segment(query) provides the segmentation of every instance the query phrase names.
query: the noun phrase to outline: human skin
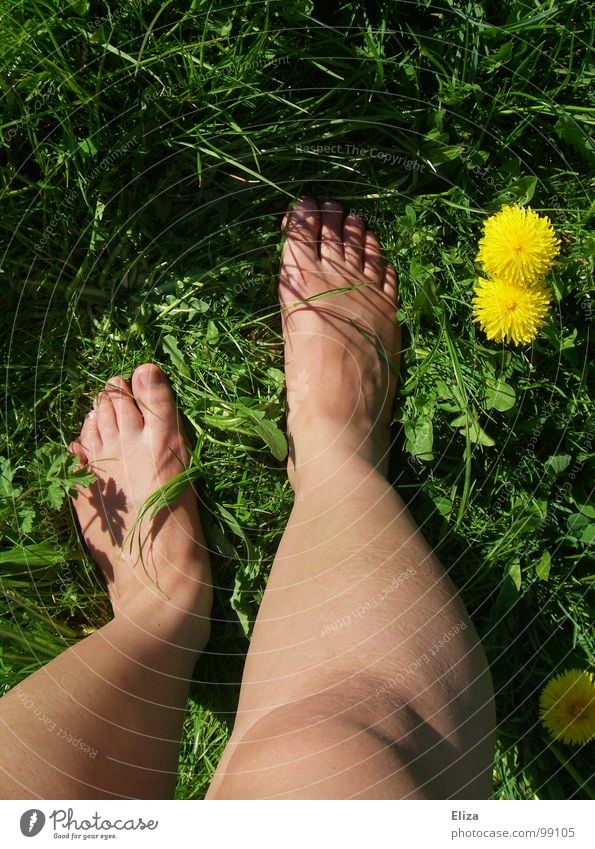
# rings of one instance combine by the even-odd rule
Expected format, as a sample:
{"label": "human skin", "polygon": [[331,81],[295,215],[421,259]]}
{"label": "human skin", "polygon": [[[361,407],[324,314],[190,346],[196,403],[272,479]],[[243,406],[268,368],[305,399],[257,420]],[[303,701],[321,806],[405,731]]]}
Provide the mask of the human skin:
{"label": "human skin", "polygon": [[[383,261],[377,237],[335,203],[319,204],[306,197],[288,214],[279,289],[284,331],[290,454],[287,473],[295,492],[295,503],[272,568],[248,652],[235,728],[209,791],[208,798],[443,798],[489,798],[495,722],[491,679],[481,644],[456,589],[387,479],[390,423],[400,345],[395,270]],[[96,483],[79,491],[74,505],[85,541],[103,573],[114,612],[113,620],[36,672],[1,699],[0,795],[5,798],[165,798],[173,796],[183,716],[193,669],[208,638],[212,593],[210,567],[193,491],[189,485],[176,502],[135,524],[147,497],[185,468],[189,458],[186,439],[167,379],[158,367],[147,363],[135,370],[130,383],[117,376],[107,383],[71,449],[96,476]],[[64,738],[84,741],[87,751]]]}

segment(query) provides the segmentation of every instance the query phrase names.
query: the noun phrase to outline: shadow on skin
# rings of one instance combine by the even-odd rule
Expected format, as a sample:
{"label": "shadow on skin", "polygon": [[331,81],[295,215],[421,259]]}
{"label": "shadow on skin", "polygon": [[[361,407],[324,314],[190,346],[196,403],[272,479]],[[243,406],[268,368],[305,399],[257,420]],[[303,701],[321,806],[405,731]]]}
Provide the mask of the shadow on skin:
{"label": "shadow on skin", "polygon": [[[430,721],[424,719],[402,693],[397,692],[383,696],[365,696],[370,684],[363,683],[363,697],[352,689],[347,699],[343,696],[335,698],[333,691],[311,695],[294,704],[280,706],[255,722],[241,738],[234,741],[235,747],[226,768],[224,793],[220,796],[216,787],[215,798],[314,798],[453,799],[484,798],[489,794],[490,778],[488,774],[478,774],[469,751],[445,737]],[[382,718],[378,719],[375,701],[380,701]]]}
{"label": "shadow on skin", "polygon": [[109,555],[94,545],[89,538],[93,524],[99,521],[103,532],[108,531],[115,544],[122,547],[124,543],[126,525],[124,517],[128,512],[126,495],[122,489],[118,489],[113,478],[102,478],[97,474],[96,481],[87,488],[83,494],[78,492],[76,498],[85,498],[94,510],[92,517],[86,525],[80,529],[86,545],[92,557],[101,568],[108,583],[114,580],[113,569],[109,561]]}
{"label": "shadow on skin", "polygon": [[97,475],[96,481],[88,487],[88,503],[95,509],[94,519],[82,530],[86,537],[91,523],[99,519],[102,531],[108,531],[115,544],[122,548],[124,541],[124,533],[126,525],[123,516],[128,513],[126,496],[123,489],[118,489],[113,478],[104,479]]}
{"label": "shadow on skin", "polygon": [[[174,505],[164,506],[154,518],[150,520],[148,527],[144,526],[142,537],[138,527],[126,532],[127,524],[124,517],[129,513],[125,492],[117,487],[114,478],[103,478],[97,475],[96,481],[88,487],[83,496],[79,493],[78,497],[85,497],[94,511],[92,518],[81,531],[86,545],[92,557],[99,566],[108,584],[114,582],[114,574],[109,554],[90,542],[89,535],[92,526],[95,522],[100,521],[102,531],[108,531],[114,544],[120,548],[127,554],[138,551],[131,564],[132,568],[140,563],[150,578],[160,590],[157,570],[153,564],[151,554],[152,546],[168,517],[169,508]],[[149,552],[147,557],[140,555],[145,551]]]}

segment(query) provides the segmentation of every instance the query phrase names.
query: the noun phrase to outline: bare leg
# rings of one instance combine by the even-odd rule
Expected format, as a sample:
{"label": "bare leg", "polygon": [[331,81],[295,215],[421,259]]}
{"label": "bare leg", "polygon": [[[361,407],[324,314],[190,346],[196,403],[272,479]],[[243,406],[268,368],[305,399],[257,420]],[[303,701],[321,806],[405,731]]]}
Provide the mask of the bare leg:
{"label": "bare leg", "polygon": [[[340,205],[304,200],[290,217],[280,280],[280,296],[283,307],[289,415],[288,426],[293,449],[288,471],[297,496],[262,602],[246,664],[236,726],[209,793],[214,798],[469,798],[489,796],[494,722],[492,686],[483,650],[456,590],[385,477],[389,419],[395,381],[386,362],[398,354],[399,336],[395,321],[396,280],[393,268],[384,268],[377,239],[356,218],[344,217]],[[302,303],[305,299],[346,286],[351,290]]]}
{"label": "bare leg", "polygon": [[[194,495],[189,487],[172,507],[162,509],[154,520],[143,519],[138,537],[129,535],[139,510],[148,496],[181,471],[189,456],[168,381],[158,367],[146,364],[135,371],[131,387],[120,378],[114,378],[99,398],[72,449],[97,476],[97,483],[80,492],[74,504],[86,542],[105,576],[115,616],[111,622],[40,669],[0,700],[0,796],[4,798],[170,798],[175,788],[179,742],[190,677],[199,654],[208,639],[212,589],[209,566]],[[143,563],[139,555],[139,539],[143,539]]]}

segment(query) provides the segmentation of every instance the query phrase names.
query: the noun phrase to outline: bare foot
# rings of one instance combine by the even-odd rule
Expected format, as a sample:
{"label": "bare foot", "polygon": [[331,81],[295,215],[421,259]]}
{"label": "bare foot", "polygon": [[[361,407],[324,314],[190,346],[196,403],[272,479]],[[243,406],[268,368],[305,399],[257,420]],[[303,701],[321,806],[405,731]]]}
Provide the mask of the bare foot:
{"label": "bare foot", "polygon": [[148,497],[183,470],[188,461],[187,439],[178,416],[172,392],[163,372],[155,365],[145,364],[135,370],[130,384],[118,376],[110,380],[86,418],[79,437],[71,446],[71,450],[97,477],[96,483],[87,488],[81,488],[73,502],[83,535],[91,553],[104,574],[115,616],[126,616],[148,631],[166,633],[170,624],[184,622],[184,639],[199,651],[208,639],[212,592],[210,567],[194,493],[189,485],[173,505],[163,507],[152,521],[149,513],[134,527],[140,509]]}
{"label": "bare foot", "polygon": [[279,295],[283,313],[288,410],[288,429],[291,448],[288,472],[294,486],[297,475],[307,471],[336,449],[360,454],[386,472],[390,416],[396,383],[396,365],[400,342],[399,328],[396,320],[396,275],[394,269],[383,260],[377,236],[366,229],[361,219],[344,214],[342,206],[335,202],[324,202],[320,209],[314,200],[305,197],[284,220],[287,231],[280,275]]}

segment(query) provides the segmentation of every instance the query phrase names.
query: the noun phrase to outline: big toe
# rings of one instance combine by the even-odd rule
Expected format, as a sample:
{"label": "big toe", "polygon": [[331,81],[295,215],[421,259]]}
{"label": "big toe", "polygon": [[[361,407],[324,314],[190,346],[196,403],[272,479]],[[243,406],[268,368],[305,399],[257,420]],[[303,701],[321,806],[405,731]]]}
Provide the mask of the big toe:
{"label": "big toe", "polygon": [[145,426],[155,430],[165,432],[180,431],[180,424],[176,406],[174,396],[165,373],[156,365],[151,363],[147,363],[138,367],[133,374],[131,381],[133,393],[143,417]]}
{"label": "big toe", "polygon": [[285,220],[287,232],[287,244],[298,244],[303,248],[307,246],[317,255],[320,238],[321,224],[321,217],[318,205],[313,198],[306,197],[298,200],[294,209],[289,212]]}

